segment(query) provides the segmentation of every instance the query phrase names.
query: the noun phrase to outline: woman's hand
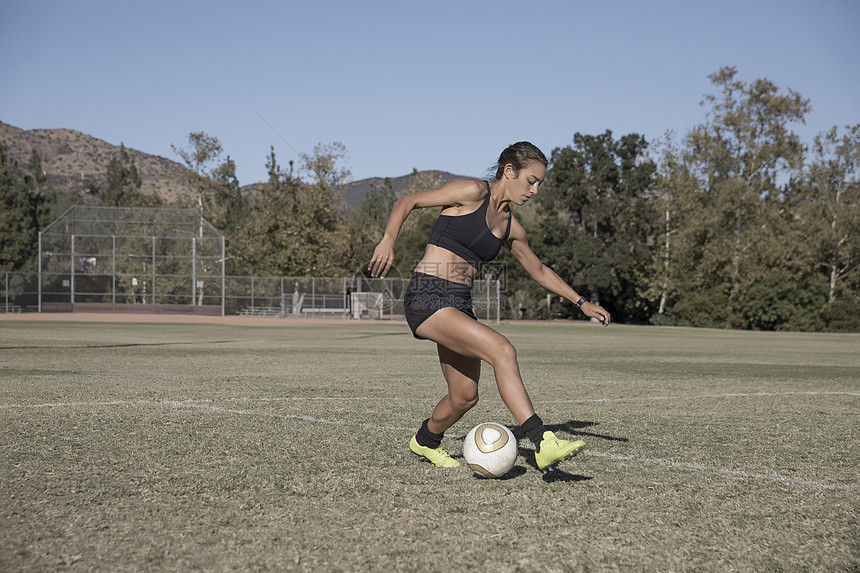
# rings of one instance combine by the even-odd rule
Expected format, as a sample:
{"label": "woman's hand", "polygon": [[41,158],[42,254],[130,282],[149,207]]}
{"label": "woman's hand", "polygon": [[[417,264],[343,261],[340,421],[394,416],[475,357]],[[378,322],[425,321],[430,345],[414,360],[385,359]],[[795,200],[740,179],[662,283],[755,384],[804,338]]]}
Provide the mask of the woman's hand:
{"label": "woman's hand", "polygon": [[372,257],[368,266],[371,276],[375,278],[384,278],[392,267],[394,260],[393,244],[384,236],[375,249]]}
{"label": "woman's hand", "polygon": [[582,304],[581,311],[588,317],[596,319],[604,326],[608,326],[611,321],[610,313],[600,306],[586,301]]}

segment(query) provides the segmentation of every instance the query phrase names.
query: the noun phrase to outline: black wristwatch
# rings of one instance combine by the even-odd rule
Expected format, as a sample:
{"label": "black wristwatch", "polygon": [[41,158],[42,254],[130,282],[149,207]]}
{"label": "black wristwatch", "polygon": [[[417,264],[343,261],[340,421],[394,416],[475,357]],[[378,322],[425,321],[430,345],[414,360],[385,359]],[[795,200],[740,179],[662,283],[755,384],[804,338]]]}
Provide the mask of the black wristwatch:
{"label": "black wristwatch", "polygon": [[581,309],[583,303],[587,301],[587,299],[585,296],[581,296],[580,299],[574,304],[578,307],[577,308]]}

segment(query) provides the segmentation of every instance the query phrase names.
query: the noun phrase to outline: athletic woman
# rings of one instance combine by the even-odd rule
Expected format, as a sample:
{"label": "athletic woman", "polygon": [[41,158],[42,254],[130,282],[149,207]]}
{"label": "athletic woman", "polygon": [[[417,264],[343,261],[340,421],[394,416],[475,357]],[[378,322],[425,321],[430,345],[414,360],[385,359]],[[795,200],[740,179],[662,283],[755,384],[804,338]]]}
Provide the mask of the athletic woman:
{"label": "athletic woman", "polygon": [[507,147],[499,156],[494,180],[489,181],[457,180],[438,188],[407,195],[395,202],[382,238],[375,250],[368,268],[373,277],[385,277],[394,262],[394,246],[402,226],[411,211],[418,208],[441,207],[441,213],[435,224],[422,259],[416,267],[404,297],[406,319],[415,338],[435,341],[448,390],[410,441],[410,450],[440,467],[455,467],[461,465],[441,447],[444,432],[477,403],[481,361],[492,365],[500,395],[524,433],[535,444],[535,462],[540,471],[573,456],[585,447],[585,442],[559,439],[545,427],[534,409],[521,377],[515,348],[508,339],[493,329],[478,322],[472,310],[471,287],[483,264],[493,259],[504,244],[533,279],[540,285],[572,302],[587,316],[607,326],[612,318],[605,309],[589,302],[540,261],[529,247],[524,229],[511,212],[510,204],[522,206],[536,194],[545,177],[548,163],[543,153],[530,142],[520,142]]}

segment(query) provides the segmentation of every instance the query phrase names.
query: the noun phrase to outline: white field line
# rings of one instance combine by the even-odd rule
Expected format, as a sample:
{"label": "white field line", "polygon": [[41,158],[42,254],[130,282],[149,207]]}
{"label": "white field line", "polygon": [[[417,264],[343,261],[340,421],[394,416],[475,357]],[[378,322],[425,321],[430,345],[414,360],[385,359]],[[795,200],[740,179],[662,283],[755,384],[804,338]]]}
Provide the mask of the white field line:
{"label": "white field line", "polygon": [[[10,404],[0,405],[0,409],[13,409],[65,407],[128,406],[160,406],[189,407],[211,412],[255,416],[304,421],[311,423],[330,425],[355,426],[371,429],[396,431],[415,432],[417,428],[379,425],[345,420],[320,418],[309,416],[218,407],[215,402],[265,402],[302,401],[368,401],[380,399],[369,397],[283,397],[279,398],[228,398],[220,399],[158,400],[78,402],[62,402],[35,404]],[[833,484],[783,476],[776,474],[764,474],[666,459],[644,457],[586,450],[581,454],[617,461],[626,461],[650,465],[657,465],[733,476],[764,481],[773,481],[790,485],[827,489],[860,491],[860,486],[851,484]],[[636,398],[563,400],[541,402],[546,403],[583,403],[715,398],[808,395],[839,395],[860,396],[859,392],[819,392],[742,393],[664,396]],[[426,400],[426,398],[392,398],[396,400]]]}
{"label": "white field line", "polygon": [[796,485],[812,487],[823,489],[838,489],[852,491],[860,491],[860,486],[849,484],[832,484],[782,476],[778,474],[761,474],[727,468],[697,464],[666,459],[639,457],[635,456],[585,450],[582,455],[604,458],[617,461],[629,461],[644,464],[666,466],[729,475],[737,477],[759,480],[774,481],[790,485]]}
{"label": "white field line", "polygon": [[306,401],[377,401],[381,400],[390,401],[425,401],[430,400],[434,398],[422,398],[338,397],[262,397],[260,398],[237,398],[203,399],[171,400],[125,400],[81,402],[58,402],[31,404],[0,404],[0,409],[48,408],[59,407],[83,407],[129,405],[147,406],[160,405],[189,406],[219,403],[254,402],[262,402],[267,403],[271,402]]}
{"label": "white field line", "polygon": [[[105,401],[81,402],[57,402],[33,404],[0,404],[0,409],[103,406],[120,405],[158,405],[163,404],[191,406],[197,404],[248,402],[331,401],[435,401],[439,397],[370,397],[354,396],[352,397],[252,397],[204,399],[171,400]],[[860,397],[860,392],[834,391],[813,391],[803,392],[788,391],[782,392],[734,393],[706,394],[685,394],[661,396],[617,398],[592,398],[549,400],[534,400],[538,404],[638,402],[684,400],[759,397],[798,396],[849,396]]]}
{"label": "white field line", "polygon": [[548,404],[575,403],[606,403],[684,400],[709,399],[764,397],[795,396],[851,396],[860,397],[860,392],[834,391],[812,391],[802,392],[789,391],[785,392],[726,393],[712,394],[685,394],[661,396],[640,397],[564,399],[535,401],[535,403]]}
{"label": "white field line", "polygon": [[183,407],[190,407],[213,412],[266,417],[303,421],[314,423],[331,425],[356,426],[371,429],[415,432],[418,428],[388,426],[358,422],[346,420],[319,418],[309,416],[289,414],[284,414],[272,412],[263,412],[252,410],[244,410],[225,408],[202,403],[188,402],[185,401],[177,402],[166,401],[162,404]]}

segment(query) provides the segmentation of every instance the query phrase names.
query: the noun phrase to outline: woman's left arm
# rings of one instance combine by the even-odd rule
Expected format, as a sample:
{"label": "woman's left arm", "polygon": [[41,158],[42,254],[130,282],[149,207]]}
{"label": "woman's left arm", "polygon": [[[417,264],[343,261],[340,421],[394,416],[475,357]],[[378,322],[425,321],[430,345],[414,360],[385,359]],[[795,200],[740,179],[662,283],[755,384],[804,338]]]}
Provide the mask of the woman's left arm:
{"label": "woman's left arm", "polygon": [[[575,304],[579,302],[582,297],[569,285],[551,269],[542,263],[532,250],[528,244],[525,231],[521,224],[514,218],[512,213],[511,229],[507,244],[512,253],[529,275],[539,284],[551,292],[563,297]],[[579,309],[587,316],[597,320],[607,327],[611,321],[610,313],[600,306],[584,300]]]}

